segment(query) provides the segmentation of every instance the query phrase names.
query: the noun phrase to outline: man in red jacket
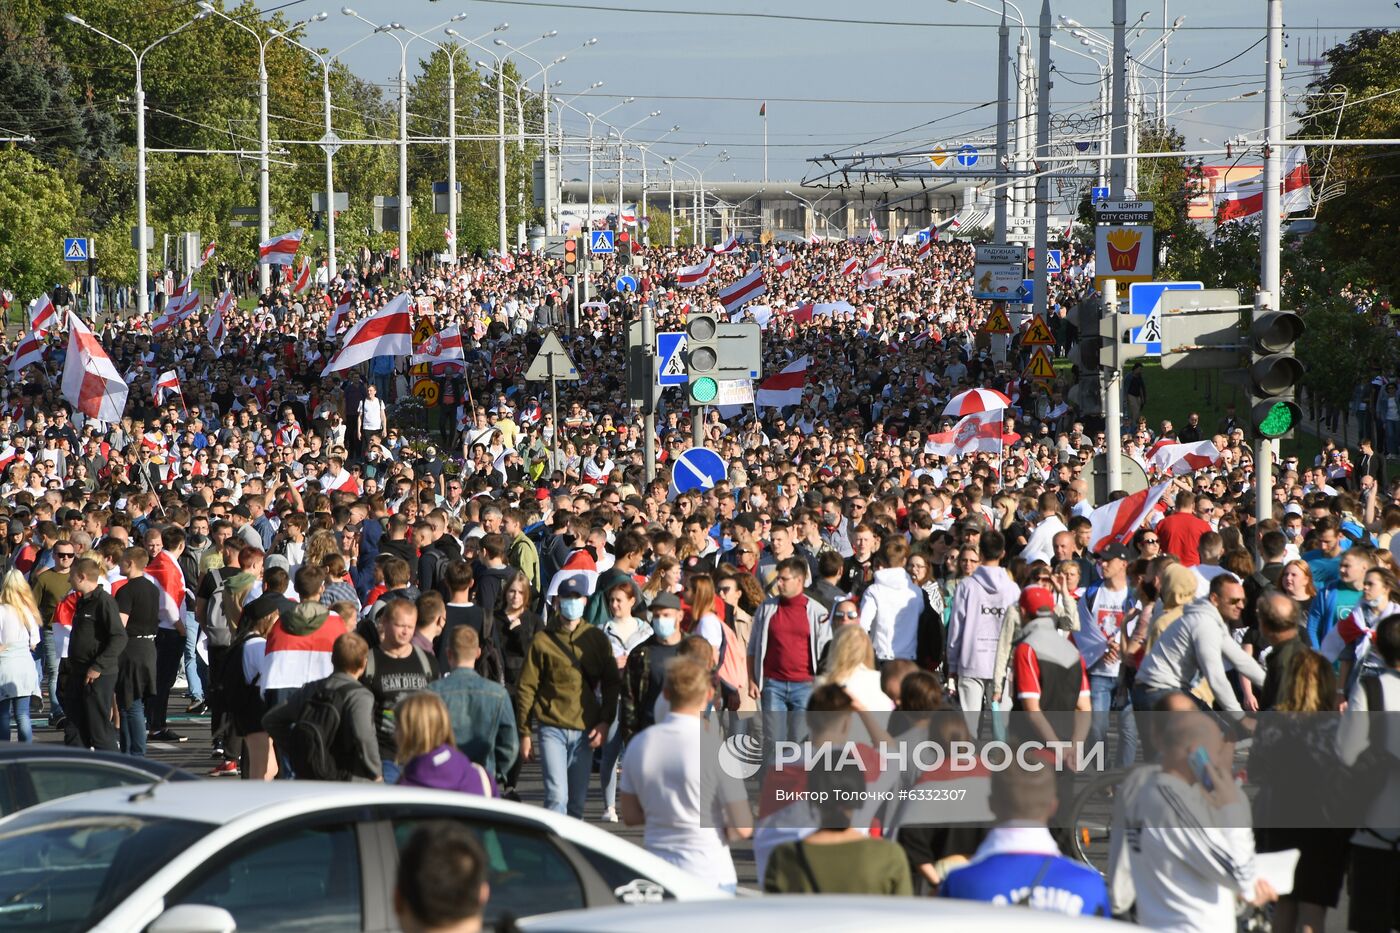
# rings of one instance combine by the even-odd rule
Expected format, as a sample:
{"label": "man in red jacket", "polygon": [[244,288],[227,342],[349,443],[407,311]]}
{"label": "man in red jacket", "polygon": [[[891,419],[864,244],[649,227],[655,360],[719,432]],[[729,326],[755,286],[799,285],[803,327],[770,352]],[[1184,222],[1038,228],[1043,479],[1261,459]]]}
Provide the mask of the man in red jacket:
{"label": "man in red jacket", "polygon": [[1175,512],[1158,523],[1156,529],[1162,550],[1177,557],[1185,567],[1194,567],[1200,563],[1198,547],[1201,536],[1214,529],[1198,515],[1196,498],[1193,492],[1184,489],[1176,495]]}

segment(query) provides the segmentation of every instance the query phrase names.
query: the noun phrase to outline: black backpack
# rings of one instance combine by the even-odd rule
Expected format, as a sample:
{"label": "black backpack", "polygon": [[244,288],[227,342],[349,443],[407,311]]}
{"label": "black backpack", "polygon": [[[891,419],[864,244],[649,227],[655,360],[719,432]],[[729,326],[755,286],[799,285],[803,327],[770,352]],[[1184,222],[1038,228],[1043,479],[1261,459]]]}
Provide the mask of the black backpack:
{"label": "black backpack", "polygon": [[347,780],[350,776],[347,769],[341,766],[337,753],[343,746],[340,735],[345,697],[351,690],[360,689],[360,684],[347,684],[336,687],[322,681],[306,700],[296,721],[291,725],[288,743],[288,754],[294,774],[300,779],[335,781]]}
{"label": "black backpack", "polygon": [[475,668],[477,674],[499,684],[505,684],[505,667],[502,653],[496,638],[494,612],[486,609],[483,614],[479,656]]}

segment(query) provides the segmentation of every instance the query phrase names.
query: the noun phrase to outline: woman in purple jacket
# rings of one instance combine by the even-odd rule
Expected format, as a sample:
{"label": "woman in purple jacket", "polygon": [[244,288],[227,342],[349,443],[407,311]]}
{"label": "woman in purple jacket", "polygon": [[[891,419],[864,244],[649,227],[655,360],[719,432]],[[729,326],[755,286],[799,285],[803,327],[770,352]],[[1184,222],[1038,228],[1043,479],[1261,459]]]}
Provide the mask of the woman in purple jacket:
{"label": "woman in purple jacket", "polygon": [[403,698],[395,707],[397,750],[396,759],[402,770],[399,783],[403,785],[448,790],[493,797],[500,796],[496,783],[481,765],[473,762],[456,747],[446,705],[436,693],[418,692]]}

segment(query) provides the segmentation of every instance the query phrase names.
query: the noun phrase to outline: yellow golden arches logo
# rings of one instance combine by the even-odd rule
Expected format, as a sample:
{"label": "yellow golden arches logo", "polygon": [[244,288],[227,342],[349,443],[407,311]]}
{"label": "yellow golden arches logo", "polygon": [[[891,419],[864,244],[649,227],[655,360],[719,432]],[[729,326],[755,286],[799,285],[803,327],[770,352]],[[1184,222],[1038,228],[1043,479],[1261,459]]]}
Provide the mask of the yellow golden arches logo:
{"label": "yellow golden arches logo", "polygon": [[1110,269],[1116,272],[1131,272],[1137,269],[1142,238],[1142,233],[1126,229],[1118,229],[1107,234],[1105,238],[1108,245],[1108,257]]}

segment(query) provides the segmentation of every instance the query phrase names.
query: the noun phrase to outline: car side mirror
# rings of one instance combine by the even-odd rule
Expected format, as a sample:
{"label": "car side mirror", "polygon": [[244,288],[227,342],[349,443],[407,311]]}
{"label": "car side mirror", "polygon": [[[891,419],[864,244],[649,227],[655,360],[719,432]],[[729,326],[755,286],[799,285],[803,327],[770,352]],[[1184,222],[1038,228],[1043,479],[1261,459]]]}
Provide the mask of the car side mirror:
{"label": "car side mirror", "polygon": [[147,933],[236,933],[237,923],[231,914],[223,908],[206,905],[192,904],[172,906],[163,912],[156,920],[147,927]]}

